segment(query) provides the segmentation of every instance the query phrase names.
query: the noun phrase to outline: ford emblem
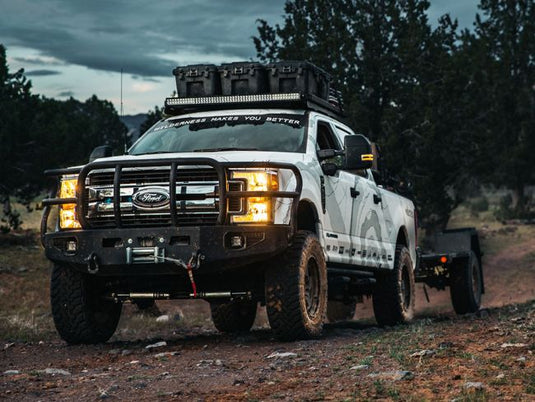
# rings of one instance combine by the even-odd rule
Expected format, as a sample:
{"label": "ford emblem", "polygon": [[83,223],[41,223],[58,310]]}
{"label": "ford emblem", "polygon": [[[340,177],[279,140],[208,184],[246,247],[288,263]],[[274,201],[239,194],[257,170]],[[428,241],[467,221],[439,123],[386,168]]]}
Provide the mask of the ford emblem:
{"label": "ford emblem", "polygon": [[133,194],[132,201],[135,206],[141,209],[160,209],[168,206],[170,198],[168,190],[164,188],[158,188],[154,187],[152,188],[145,188],[138,191]]}

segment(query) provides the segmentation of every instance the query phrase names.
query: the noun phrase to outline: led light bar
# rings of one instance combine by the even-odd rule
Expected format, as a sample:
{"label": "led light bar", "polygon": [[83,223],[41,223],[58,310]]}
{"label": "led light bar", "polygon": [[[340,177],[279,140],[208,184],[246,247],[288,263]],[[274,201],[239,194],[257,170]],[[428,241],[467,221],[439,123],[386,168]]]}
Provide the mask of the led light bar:
{"label": "led light bar", "polygon": [[292,101],[298,101],[302,100],[302,93],[278,93],[276,94],[266,94],[244,95],[215,96],[191,98],[177,98],[179,97],[166,98],[165,102],[165,106],[191,106],[225,104],[235,104],[267,102]]}

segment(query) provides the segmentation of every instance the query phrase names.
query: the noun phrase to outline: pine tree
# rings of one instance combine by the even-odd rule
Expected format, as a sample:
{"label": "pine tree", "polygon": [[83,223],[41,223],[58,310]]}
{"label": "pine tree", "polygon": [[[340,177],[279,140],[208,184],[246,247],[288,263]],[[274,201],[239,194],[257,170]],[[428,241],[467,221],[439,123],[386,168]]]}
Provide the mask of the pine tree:
{"label": "pine tree", "polygon": [[477,63],[486,73],[480,77],[480,85],[486,90],[485,97],[488,101],[487,111],[485,119],[483,143],[489,162],[483,172],[492,183],[510,188],[513,192],[513,206],[517,215],[521,216],[526,214],[527,202],[525,191],[526,185],[535,183],[535,93],[535,3],[530,0],[482,0],[479,7],[484,17],[477,15],[475,34],[471,41],[477,42],[481,49]]}

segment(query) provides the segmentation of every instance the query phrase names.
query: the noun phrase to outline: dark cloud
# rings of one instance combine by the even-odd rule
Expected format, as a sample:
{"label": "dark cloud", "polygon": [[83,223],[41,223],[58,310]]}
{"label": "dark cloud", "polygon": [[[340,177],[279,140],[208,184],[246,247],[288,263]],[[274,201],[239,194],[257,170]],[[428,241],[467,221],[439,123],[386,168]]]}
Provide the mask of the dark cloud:
{"label": "dark cloud", "polygon": [[13,59],[18,62],[22,64],[43,65],[56,66],[65,65],[65,63],[55,59],[39,57],[14,57]]}
{"label": "dark cloud", "polygon": [[[270,24],[281,23],[285,0],[258,1],[226,0],[162,0],[154,2],[143,0],[95,0],[91,1],[73,0],[48,0],[44,2],[25,0],[0,0],[0,37],[6,46],[15,45],[35,49],[45,56],[68,63],[80,65],[93,69],[117,72],[121,71],[141,77],[170,77],[173,68],[180,64],[246,60],[255,57],[255,49],[251,37],[257,34],[256,23],[257,18],[266,19]],[[461,25],[468,24],[475,14],[477,0],[433,0],[429,11],[430,21],[434,25],[438,16],[450,11],[453,18],[459,18]]]}
{"label": "dark cloud", "polygon": [[57,94],[57,97],[74,97],[74,92],[72,91],[62,91]]}
{"label": "dark cloud", "polygon": [[248,59],[254,56],[254,47],[250,37],[255,34],[256,18],[264,18],[277,23],[282,13],[284,0],[274,0],[270,2],[241,1],[197,0],[184,1],[166,0],[150,3],[143,0],[119,1],[90,1],[50,0],[46,2],[36,2],[0,0],[0,35],[8,46],[15,45],[36,49],[43,55],[67,62],[105,71],[120,71],[141,76],[170,76],[173,68],[178,64],[207,62],[224,59],[230,61],[238,59]]}
{"label": "dark cloud", "polygon": [[25,74],[27,76],[45,76],[58,75],[62,73],[60,71],[43,69],[38,69],[40,70],[36,70],[26,71]]}

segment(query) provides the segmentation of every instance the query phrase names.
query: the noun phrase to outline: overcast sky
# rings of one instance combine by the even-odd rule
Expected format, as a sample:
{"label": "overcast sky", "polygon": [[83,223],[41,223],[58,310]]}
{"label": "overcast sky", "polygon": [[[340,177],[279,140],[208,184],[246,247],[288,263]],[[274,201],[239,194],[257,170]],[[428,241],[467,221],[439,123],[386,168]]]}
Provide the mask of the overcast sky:
{"label": "overcast sky", "polygon": [[[175,87],[172,69],[177,66],[198,63],[218,63],[249,59],[256,56],[251,37],[256,34],[256,19],[261,18],[273,24],[281,22],[285,0],[160,0],[156,1],[136,0],[0,0],[0,42],[6,47],[10,72],[23,68],[33,84],[33,92],[57,99],[65,99],[71,96],[83,101],[95,93],[99,98],[111,100],[120,111],[120,72],[123,68],[123,96],[124,114],[143,113],[163,103],[163,99],[171,94]],[[461,27],[471,27],[477,10],[478,0],[431,0],[429,16],[432,25],[445,12],[458,19]]]}

